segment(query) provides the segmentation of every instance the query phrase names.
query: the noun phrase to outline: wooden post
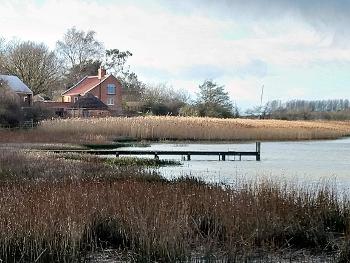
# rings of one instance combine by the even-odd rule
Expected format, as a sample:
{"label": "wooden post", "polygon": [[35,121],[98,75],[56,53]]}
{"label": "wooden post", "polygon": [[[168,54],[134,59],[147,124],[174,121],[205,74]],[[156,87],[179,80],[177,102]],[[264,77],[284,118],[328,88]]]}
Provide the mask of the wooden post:
{"label": "wooden post", "polygon": [[155,153],[155,157],[153,157],[157,160],[159,160],[159,157],[157,153]]}
{"label": "wooden post", "polygon": [[222,154],[222,161],[225,161],[226,159],[226,155],[224,154]]}
{"label": "wooden post", "polygon": [[115,154],[118,159],[119,156],[119,152],[115,152],[117,153]]}
{"label": "wooden post", "polygon": [[256,161],[260,161],[260,157],[261,147],[261,142],[256,142]]}
{"label": "wooden post", "polygon": [[239,154],[239,161],[243,160],[241,158],[241,154]]}
{"label": "wooden post", "polygon": [[190,161],[191,159],[191,155],[189,154],[187,154],[187,161]]}

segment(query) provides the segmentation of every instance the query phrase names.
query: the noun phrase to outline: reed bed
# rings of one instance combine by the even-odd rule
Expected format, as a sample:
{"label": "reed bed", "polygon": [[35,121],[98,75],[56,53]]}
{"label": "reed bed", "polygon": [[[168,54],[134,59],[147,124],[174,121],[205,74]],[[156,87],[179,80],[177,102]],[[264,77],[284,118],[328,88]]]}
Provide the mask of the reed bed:
{"label": "reed bed", "polygon": [[245,119],[223,119],[209,118],[164,116],[160,117],[152,116],[146,117],[135,117],[131,118],[121,117],[114,117],[102,118],[51,120],[43,121],[37,129],[32,131],[22,131],[12,132],[0,131],[0,142],[18,141],[45,142],[102,142],[109,141],[121,136],[126,136],[143,140],[300,140],[323,139],[332,139],[342,137],[350,134],[350,122],[312,121],[257,120]]}
{"label": "reed bed", "polygon": [[[181,178],[169,181],[140,170],[135,170],[127,166],[124,171],[99,162],[96,157],[89,160],[66,160],[53,155],[39,156],[35,154],[8,151],[0,153],[0,259],[5,262],[72,262],[85,261],[88,253],[106,248],[112,248],[131,252],[133,261],[144,262],[179,262],[197,259],[220,259],[224,262],[240,262],[256,256],[262,257],[269,253],[283,253],[286,249],[297,250],[303,249],[315,253],[338,253],[349,231],[350,205],[346,198],[338,196],[334,189],[324,186],[314,189],[302,189],[269,181],[253,182],[239,182],[234,186],[216,185],[208,184],[193,178]],[[345,251],[339,259],[348,258]],[[82,165],[89,167],[81,170]]]}

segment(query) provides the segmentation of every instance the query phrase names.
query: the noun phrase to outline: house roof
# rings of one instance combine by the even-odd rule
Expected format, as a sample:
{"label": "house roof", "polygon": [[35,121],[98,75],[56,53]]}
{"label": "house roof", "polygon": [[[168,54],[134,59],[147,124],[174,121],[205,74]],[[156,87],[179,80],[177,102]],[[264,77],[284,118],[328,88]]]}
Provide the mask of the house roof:
{"label": "house roof", "polygon": [[33,95],[33,93],[28,87],[28,86],[23,83],[17,76],[7,75],[0,75],[0,81],[1,79],[5,81],[6,81],[7,84],[9,88],[17,93],[21,93],[26,94]]}
{"label": "house roof", "polygon": [[84,78],[71,88],[61,94],[64,95],[69,96],[76,95],[84,95],[88,92],[90,91],[98,85],[103,82],[109,77],[112,75],[106,75],[101,80],[97,77],[99,76],[87,76]]}
{"label": "house roof", "polygon": [[87,94],[81,97],[73,104],[72,108],[75,109],[83,108],[84,109],[93,109],[104,110],[108,110],[108,106],[105,104],[99,99],[93,95],[89,93],[87,93]]}

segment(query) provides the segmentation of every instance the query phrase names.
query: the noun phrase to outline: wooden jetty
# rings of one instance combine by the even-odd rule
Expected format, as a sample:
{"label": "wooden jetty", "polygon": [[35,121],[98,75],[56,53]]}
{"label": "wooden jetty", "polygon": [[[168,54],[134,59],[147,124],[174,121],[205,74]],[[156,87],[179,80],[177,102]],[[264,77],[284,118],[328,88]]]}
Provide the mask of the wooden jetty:
{"label": "wooden jetty", "polygon": [[260,161],[260,155],[261,143],[256,141],[256,147],[255,151],[197,151],[175,150],[120,150],[116,149],[112,150],[110,149],[106,150],[100,149],[102,150],[54,150],[51,152],[58,153],[84,153],[98,155],[115,155],[116,157],[128,155],[150,155],[155,157],[153,158],[159,159],[159,156],[170,156],[168,155],[175,156],[173,155],[180,156],[184,156],[189,161],[191,160],[191,156],[218,156],[220,160],[225,161],[227,156],[231,156],[238,157],[240,161],[243,156],[255,156],[256,161]]}

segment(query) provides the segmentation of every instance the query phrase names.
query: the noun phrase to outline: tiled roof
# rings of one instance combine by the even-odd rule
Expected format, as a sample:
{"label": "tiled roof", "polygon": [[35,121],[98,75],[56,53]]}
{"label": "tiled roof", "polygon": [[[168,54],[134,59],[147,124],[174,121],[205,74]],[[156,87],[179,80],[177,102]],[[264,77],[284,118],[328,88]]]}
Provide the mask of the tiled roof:
{"label": "tiled roof", "polygon": [[98,76],[88,76],[83,79],[74,86],[68,90],[63,93],[62,95],[70,96],[75,95],[85,95],[85,93],[91,90],[95,87],[101,83],[109,77],[109,75],[107,75],[101,79],[102,80],[98,79]]}
{"label": "tiled roof", "polygon": [[10,88],[17,93],[32,94],[34,93],[28,88],[28,86],[23,83],[17,76],[7,75],[0,75],[0,81],[1,79],[5,81],[9,87]]}
{"label": "tiled roof", "polygon": [[72,107],[74,109],[78,109],[82,108],[89,109],[93,109],[108,110],[108,106],[104,104],[101,100],[97,98],[93,95],[88,93],[88,94],[85,95],[79,98],[78,101],[76,101]]}

